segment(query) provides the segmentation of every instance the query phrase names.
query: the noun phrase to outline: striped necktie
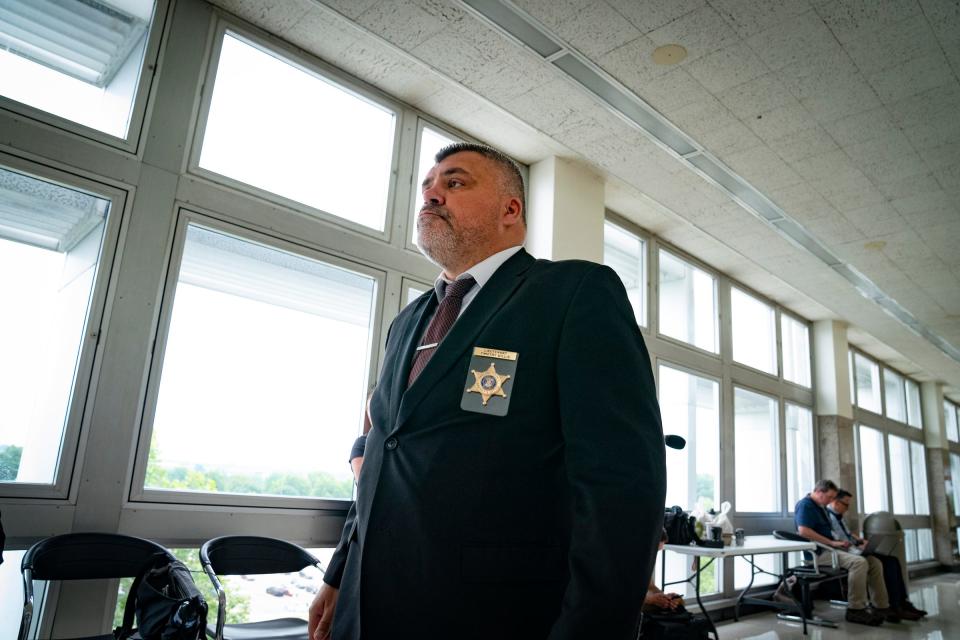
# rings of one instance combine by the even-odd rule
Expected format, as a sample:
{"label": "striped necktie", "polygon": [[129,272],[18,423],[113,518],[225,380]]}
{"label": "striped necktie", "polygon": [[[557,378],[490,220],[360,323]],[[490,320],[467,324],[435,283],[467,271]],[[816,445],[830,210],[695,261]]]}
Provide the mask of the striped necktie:
{"label": "striped necktie", "polygon": [[415,353],[409,375],[408,382],[408,388],[424,369],[443,339],[455,322],[459,314],[464,297],[476,283],[472,276],[453,282],[447,285],[442,299],[421,340],[420,345]]}

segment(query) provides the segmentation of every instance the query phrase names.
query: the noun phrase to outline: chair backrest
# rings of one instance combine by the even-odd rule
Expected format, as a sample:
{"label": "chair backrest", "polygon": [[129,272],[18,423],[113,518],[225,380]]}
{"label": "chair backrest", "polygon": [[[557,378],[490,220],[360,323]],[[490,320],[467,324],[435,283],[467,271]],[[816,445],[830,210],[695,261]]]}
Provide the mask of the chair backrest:
{"label": "chair backrest", "polygon": [[36,543],[24,554],[21,564],[21,572],[29,571],[34,580],[46,580],[110,579],[114,578],[135,577],[148,561],[158,553],[170,554],[163,546],[149,540],[120,534],[104,533],[72,533],[50,537]]}
{"label": "chair backrest", "polygon": [[[809,542],[811,541],[795,532],[780,530],[773,530],[772,535],[778,539],[799,542]],[[801,552],[805,562],[811,562],[814,558],[814,552],[805,550]]]}
{"label": "chair backrest", "polygon": [[50,537],[36,543],[24,554],[21,564],[24,600],[18,639],[25,640],[30,630],[34,607],[33,580],[60,581],[87,579],[108,579],[136,577],[152,558],[159,554],[165,554],[172,557],[169,551],[157,543],[140,538],[112,533],[72,533]]}
{"label": "chair backrest", "polygon": [[255,536],[224,536],[210,540],[203,544],[200,550],[201,564],[208,566],[217,574],[222,575],[285,573],[292,573],[314,565],[319,566],[319,560],[298,545],[279,539]]}

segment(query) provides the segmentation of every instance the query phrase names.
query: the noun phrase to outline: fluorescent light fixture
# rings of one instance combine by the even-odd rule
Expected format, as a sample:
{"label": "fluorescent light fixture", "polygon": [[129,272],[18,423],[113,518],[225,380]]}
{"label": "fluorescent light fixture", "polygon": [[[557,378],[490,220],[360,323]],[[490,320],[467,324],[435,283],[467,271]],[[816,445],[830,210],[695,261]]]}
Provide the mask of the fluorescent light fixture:
{"label": "fluorescent light fixture", "polygon": [[463,0],[463,3],[474,10],[489,21],[498,26],[519,41],[529,47],[543,57],[547,58],[560,52],[562,47],[545,34],[530,23],[522,15],[497,0]]}
{"label": "fluorescent light fixture", "polygon": [[844,263],[833,265],[833,269],[850,283],[865,297],[872,300],[876,300],[888,297],[868,278],[851,265]]}
{"label": "fluorescent light fixture", "polygon": [[694,171],[727,192],[741,206],[772,226],[787,240],[815,257],[849,281],[861,295],[878,303],[882,308],[912,331],[924,337],[952,358],[960,363],[960,350],[924,326],[904,308],[889,297],[867,277],[850,265],[844,263],[813,235],[758,190],[711,155],[700,148],[698,144],[634,93],[568,46],[563,41],[509,0],[460,0],[467,9],[540,55],[595,96],[608,108],[636,125],[651,138],[675,153]]}
{"label": "fluorescent light fixture", "polygon": [[660,116],[634,94],[616,85],[579,58],[570,53],[566,53],[552,60],[552,63],[594,94],[605,103],[634,123],[652,137],[682,156],[693,152],[698,149],[682,132]]}
{"label": "fluorescent light fixture", "polygon": [[707,153],[692,154],[684,159],[703,175],[728,192],[743,205],[751,210],[756,215],[769,223],[786,217],[784,213],[755,189]]}
{"label": "fluorescent light fixture", "polygon": [[101,0],[1,0],[0,5],[0,47],[35,62],[98,87],[106,87],[147,31],[148,21],[117,8]]}
{"label": "fluorescent light fixture", "polygon": [[773,221],[772,225],[780,231],[782,235],[797,246],[809,252],[826,264],[832,266],[840,264],[841,260],[834,255],[830,250],[823,245],[814,237],[801,225],[793,220],[785,217],[779,220]]}

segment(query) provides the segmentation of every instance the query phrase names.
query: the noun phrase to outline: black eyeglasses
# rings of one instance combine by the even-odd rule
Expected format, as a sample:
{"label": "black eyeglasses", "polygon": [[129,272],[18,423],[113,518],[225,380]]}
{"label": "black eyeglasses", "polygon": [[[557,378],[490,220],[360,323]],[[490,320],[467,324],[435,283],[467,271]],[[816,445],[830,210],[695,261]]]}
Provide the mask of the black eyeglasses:
{"label": "black eyeglasses", "polygon": [[845,508],[849,508],[850,506],[850,502],[846,502],[838,501],[838,504],[844,506]]}

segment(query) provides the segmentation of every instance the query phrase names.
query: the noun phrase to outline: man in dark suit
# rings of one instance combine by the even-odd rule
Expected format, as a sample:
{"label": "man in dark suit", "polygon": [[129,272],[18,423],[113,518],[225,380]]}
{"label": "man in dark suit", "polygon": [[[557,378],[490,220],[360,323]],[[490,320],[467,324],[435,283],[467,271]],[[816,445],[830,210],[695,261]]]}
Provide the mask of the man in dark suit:
{"label": "man in dark suit", "polygon": [[342,639],[419,638],[634,639],[661,529],[665,489],[663,437],[650,360],[622,284],[610,268],[588,262],[535,260],[522,249],[526,229],[522,180],[515,164],[497,151],[479,145],[459,144],[442,149],[422,186],[425,203],[417,219],[419,246],[443,271],[434,288],[406,307],[390,326],[380,379],[369,406],[373,427],[368,435],[356,502],[310,612],[310,637]]}

